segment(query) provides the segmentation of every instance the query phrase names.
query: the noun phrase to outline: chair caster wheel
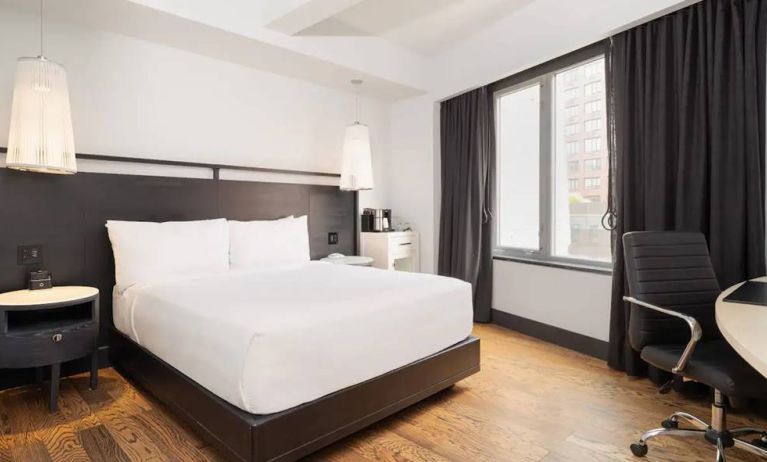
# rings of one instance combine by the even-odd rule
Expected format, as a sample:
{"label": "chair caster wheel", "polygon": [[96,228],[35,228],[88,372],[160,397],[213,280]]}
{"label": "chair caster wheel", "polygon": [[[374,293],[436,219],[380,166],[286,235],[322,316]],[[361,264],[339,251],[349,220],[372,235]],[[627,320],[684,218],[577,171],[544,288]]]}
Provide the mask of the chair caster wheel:
{"label": "chair caster wheel", "polygon": [[643,443],[635,443],[630,445],[630,449],[634,456],[639,457],[643,457],[647,454],[648,450],[647,444]]}
{"label": "chair caster wheel", "polygon": [[764,436],[755,439],[750,443],[756,446],[765,450],[767,450],[767,438],[764,437],[766,436]]}
{"label": "chair caster wheel", "polygon": [[665,419],[661,424],[664,429],[677,429],[678,427],[678,421],[670,419]]}

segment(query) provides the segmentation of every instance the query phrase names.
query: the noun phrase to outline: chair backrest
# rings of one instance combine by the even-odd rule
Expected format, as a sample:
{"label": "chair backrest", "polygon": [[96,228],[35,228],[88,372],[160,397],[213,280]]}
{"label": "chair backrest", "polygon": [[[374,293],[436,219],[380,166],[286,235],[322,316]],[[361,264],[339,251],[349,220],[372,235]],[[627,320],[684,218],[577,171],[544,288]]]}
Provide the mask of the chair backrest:
{"label": "chair backrest", "polygon": [[[715,301],[721,291],[711,262],[705,237],[701,233],[644,231],[626,233],[623,237],[625,264],[630,295],[642,301],[687,314],[696,318],[702,327],[704,339],[719,338],[720,334],[715,321]],[[629,339],[635,351],[652,344],[683,344],[690,340],[690,329],[682,320],[645,308],[632,305],[629,322]]]}

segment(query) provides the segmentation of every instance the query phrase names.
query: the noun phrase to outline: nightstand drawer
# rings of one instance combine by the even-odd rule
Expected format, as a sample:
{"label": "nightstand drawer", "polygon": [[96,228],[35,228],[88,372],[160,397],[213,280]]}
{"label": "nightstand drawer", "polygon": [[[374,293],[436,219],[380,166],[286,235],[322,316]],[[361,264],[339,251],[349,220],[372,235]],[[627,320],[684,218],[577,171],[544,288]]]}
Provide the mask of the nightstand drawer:
{"label": "nightstand drawer", "polygon": [[97,332],[96,323],[90,322],[61,329],[55,329],[19,334],[10,334],[0,337],[0,368],[14,368],[35,367],[55,363],[59,363],[93,354]]}
{"label": "nightstand drawer", "polygon": [[416,243],[412,242],[401,242],[397,244],[392,244],[390,252],[391,257],[395,259],[402,258],[406,258],[414,255]]}
{"label": "nightstand drawer", "polygon": [[396,248],[402,246],[415,245],[417,241],[417,237],[414,235],[408,235],[404,236],[390,237],[389,240],[389,244],[392,248]]}

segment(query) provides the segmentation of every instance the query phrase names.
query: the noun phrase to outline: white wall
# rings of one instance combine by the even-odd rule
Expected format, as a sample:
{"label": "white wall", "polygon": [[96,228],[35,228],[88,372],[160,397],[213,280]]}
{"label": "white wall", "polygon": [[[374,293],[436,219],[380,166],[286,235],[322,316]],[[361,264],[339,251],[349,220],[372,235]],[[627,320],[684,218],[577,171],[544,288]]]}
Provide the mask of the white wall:
{"label": "white wall", "polygon": [[[49,19],[46,23],[45,55],[67,67],[77,151],[86,153],[330,172],[339,172],[344,127],[353,120],[354,102],[353,94],[136,39]],[[15,63],[17,57],[38,54],[39,18],[0,7],[0,145],[5,146],[7,142]],[[361,206],[386,206],[387,160],[390,148],[390,104],[366,97],[362,102],[362,119],[370,125],[375,159],[376,190],[360,193]]]}
{"label": "white wall", "polygon": [[495,309],[602,340],[607,342],[609,334],[611,275],[540,266],[522,263],[495,260],[494,265],[494,282],[493,305]]}
{"label": "white wall", "polygon": [[421,255],[421,271],[432,273],[436,272],[436,249],[439,211],[437,185],[440,179],[434,175],[437,152],[434,148],[435,122],[435,102],[429,95],[398,102],[393,104],[391,111],[391,154],[388,167],[388,197],[394,216],[410,223],[415,231],[419,231]]}

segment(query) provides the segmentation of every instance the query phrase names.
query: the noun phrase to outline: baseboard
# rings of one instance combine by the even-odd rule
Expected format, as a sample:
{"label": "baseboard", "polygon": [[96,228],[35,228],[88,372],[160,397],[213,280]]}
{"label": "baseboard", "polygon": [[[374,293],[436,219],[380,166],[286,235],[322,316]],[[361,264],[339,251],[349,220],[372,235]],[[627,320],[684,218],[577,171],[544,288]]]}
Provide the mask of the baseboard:
{"label": "baseboard", "polygon": [[[13,388],[33,383],[35,382],[34,368],[29,368],[25,369],[6,369],[0,370],[0,390]],[[71,361],[62,364],[61,373],[61,378],[89,371],[90,369],[90,358],[86,357]],[[99,346],[98,353],[99,368],[110,367],[109,356],[109,346]],[[45,367],[45,380],[47,380],[50,368]]]}
{"label": "baseboard", "polygon": [[608,354],[608,343],[604,341],[546,324],[501,311],[493,309],[492,314],[493,323],[506,328],[582,353],[606,361]]}

